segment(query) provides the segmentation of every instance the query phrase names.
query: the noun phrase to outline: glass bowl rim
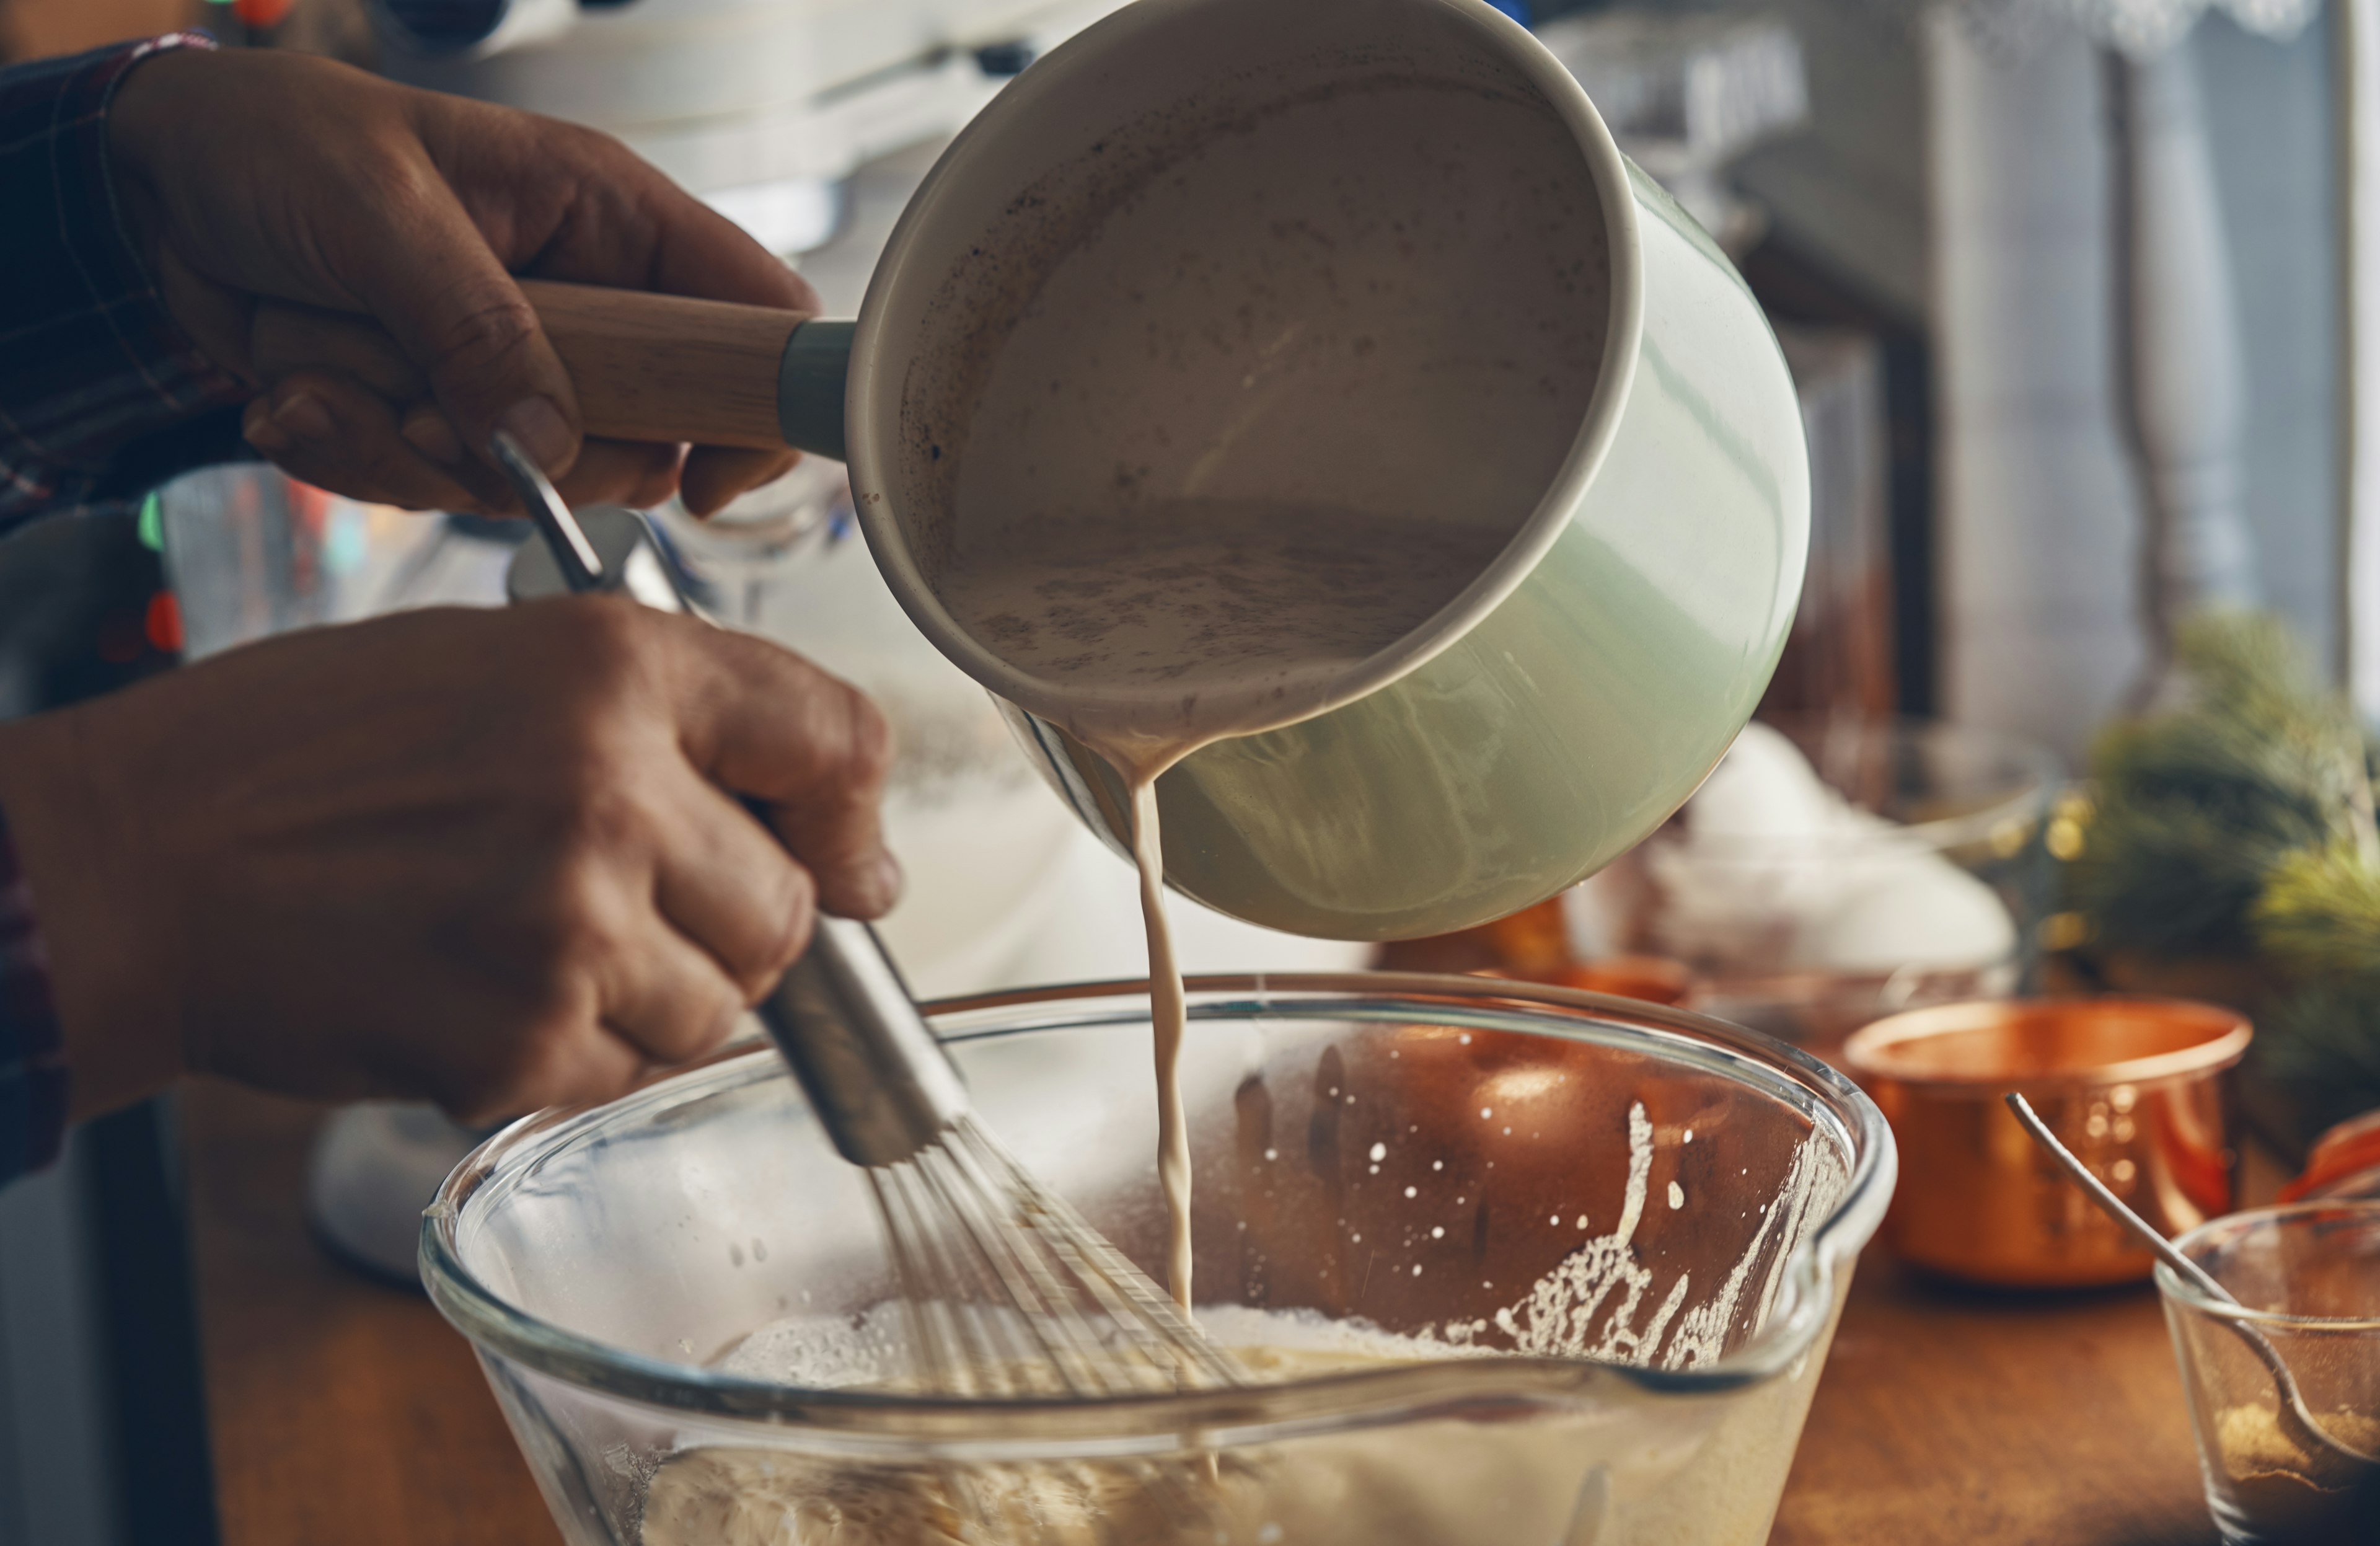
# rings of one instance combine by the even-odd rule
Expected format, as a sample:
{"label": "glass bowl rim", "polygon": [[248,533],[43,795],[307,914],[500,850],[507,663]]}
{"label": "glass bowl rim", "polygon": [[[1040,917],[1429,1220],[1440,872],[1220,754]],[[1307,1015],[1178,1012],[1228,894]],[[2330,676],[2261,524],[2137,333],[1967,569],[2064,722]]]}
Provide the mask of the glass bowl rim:
{"label": "glass bowl rim", "polygon": [[[2160,1260],[2153,1275],[2161,1296],[2213,1319],[2301,1333],[2380,1333],[2380,1310],[2366,1316],[2338,1317],[2308,1316],[2263,1309],[2213,1298]],[[2314,1199],[2248,1209],[2213,1218],[2173,1238],[2174,1248],[2191,1256],[2214,1235],[2293,1222],[2322,1214],[2361,1216],[2380,1223],[2380,1199]]]}
{"label": "glass bowl rim", "polygon": [[[496,1296],[462,1263],[455,1238],[469,1199],[504,1164],[544,1152],[603,1120],[736,1063],[777,1058],[768,1042],[727,1046],[611,1102],[537,1112],[497,1131],[454,1169],[422,1215],[418,1266],[428,1296],[476,1348],[584,1389],[680,1413],[915,1441],[929,1430],[952,1443],[999,1437],[1026,1421],[1037,1439],[1177,1435],[1191,1427],[1216,1438],[1257,1425],[1268,1430],[1382,1420],[1382,1412],[1561,1400],[1608,1379],[1664,1394],[1717,1394],[1762,1383],[1794,1368],[1832,1319],[1840,1282],[1880,1223],[1897,1175],[1897,1147],[1881,1112],[1849,1077],[1791,1044],[1691,1011],[1549,985],[1425,973],[1232,973],[1186,979],[1192,1020],[1342,1017],[1368,1004],[1359,1017],[1437,1023],[1467,1013],[1478,1026],[1561,1036],[1559,1020],[1530,1028],[1500,1024],[1551,1008],[1580,1026],[1658,1034],[1717,1074],[1766,1069],[1767,1077],[1743,1079],[1803,1109],[1816,1126],[1831,1126],[1852,1146],[1844,1192],[1787,1261],[1771,1322],[1743,1346],[1710,1365],[1670,1369],[1582,1359],[1488,1353],[1241,1388],[1092,1398],[928,1396],[852,1389],[815,1389],[756,1381],[624,1350],[551,1324]],[[1052,1009],[1147,1000],[1145,979],[1057,985],[940,1001],[921,1006],[951,1041],[1133,1021],[1107,1007],[1052,1021]],[[1039,1012],[1021,1024],[990,1019],[1025,1010]]]}
{"label": "glass bowl rim", "polygon": [[[2022,736],[1947,719],[1904,715],[1858,716],[1832,722],[1824,714],[1793,712],[1760,721],[1788,736],[1806,757],[1809,750],[1792,732],[1804,729],[1823,734],[1832,723],[1852,726],[1864,738],[1962,743],[1999,754],[2029,776],[2024,784],[1973,810],[1916,822],[1894,822],[1888,834],[1900,847],[1940,853],[1987,841],[2012,821],[2046,818],[2070,782],[2055,750]],[[1870,833],[1831,840],[1789,835],[1714,838],[1700,846],[1658,832],[1648,839],[1692,864],[1720,870],[1738,864],[1772,864],[1784,858],[1823,862],[1828,854],[1848,850],[1873,851],[1877,834]],[[1825,784],[1825,773],[1813,763],[1813,773]]]}

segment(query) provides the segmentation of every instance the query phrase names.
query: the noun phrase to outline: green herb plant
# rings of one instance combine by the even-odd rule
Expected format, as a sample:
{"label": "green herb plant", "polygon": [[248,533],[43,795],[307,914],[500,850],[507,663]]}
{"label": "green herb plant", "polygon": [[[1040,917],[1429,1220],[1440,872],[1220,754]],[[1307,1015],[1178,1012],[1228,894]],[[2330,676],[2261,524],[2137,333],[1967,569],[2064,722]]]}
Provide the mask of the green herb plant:
{"label": "green herb plant", "polygon": [[2285,624],[2258,614],[2207,615],[2187,626],[2177,646],[2187,690],[2174,706],[2110,726],[2093,750],[2093,804],[2067,876],[2069,902],[2088,922],[2089,951],[2172,963],[2236,962],[2255,989],[2259,1038],[2252,1065],[2316,1126],[2380,1105],[2380,829],[2374,822],[2374,749],[2344,699],[2319,687]]}

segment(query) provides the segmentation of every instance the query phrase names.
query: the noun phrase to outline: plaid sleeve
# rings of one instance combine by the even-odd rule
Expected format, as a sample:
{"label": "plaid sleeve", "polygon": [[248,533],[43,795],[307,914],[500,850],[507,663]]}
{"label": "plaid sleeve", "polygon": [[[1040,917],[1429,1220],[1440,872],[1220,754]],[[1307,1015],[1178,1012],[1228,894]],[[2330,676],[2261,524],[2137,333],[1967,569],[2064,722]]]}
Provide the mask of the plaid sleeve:
{"label": "plaid sleeve", "polygon": [[4,817],[0,815],[0,1185],[54,1162],[63,1142],[67,1107],[67,1077],[42,943],[35,924],[32,905]]}
{"label": "plaid sleeve", "polygon": [[249,391],[206,358],[170,316],[119,218],[106,138],[106,116],[115,91],[131,69],[164,50],[212,46],[201,33],[179,33],[0,71],[0,534],[45,511],[134,494],[188,467],[237,455],[237,406]]}

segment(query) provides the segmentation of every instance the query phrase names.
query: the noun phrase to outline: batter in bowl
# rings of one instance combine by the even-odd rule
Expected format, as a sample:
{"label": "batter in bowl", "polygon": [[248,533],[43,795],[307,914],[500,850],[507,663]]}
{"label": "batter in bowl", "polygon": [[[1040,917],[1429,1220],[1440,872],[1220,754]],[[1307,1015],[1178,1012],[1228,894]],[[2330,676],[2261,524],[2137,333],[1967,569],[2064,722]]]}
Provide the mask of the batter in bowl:
{"label": "batter in bowl", "polygon": [[[1492,1445],[1447,1443],[1442,1424],[1385,1430],[1242,1450],[1148,1460],[968,1467],[953,1475],[918,1467],[871,1467],[783,1452],[718,1447],[673,1455],[653,1477],[646,1500],[641,1546],[982,1546],[986,1540],[1026,1546],[1460,1546],[1483,1540],[1483,1509],[1528,1507],[1526,1495],[1564,1467],[1577,1469],[1578,1433],[1570,1424],[1515,1424]],[[1304,1317],[1212,1306],[1200,1318],[1215,1330],[1281,1338],[1233,1349],[1259,1382],[1279,1382],[1446,1357],[1455,1349]],[[1492,1532],[1497,1539],[1551,1540],[1559,1520],[1507,1519]],[[777,1342],[819,1353],[820,1342],[795,1333]],[[731,1370],[770,1361],[766,1354],[725,1360]],[[966,1517],[985,1521],[974,1535],[963,1532]]]}

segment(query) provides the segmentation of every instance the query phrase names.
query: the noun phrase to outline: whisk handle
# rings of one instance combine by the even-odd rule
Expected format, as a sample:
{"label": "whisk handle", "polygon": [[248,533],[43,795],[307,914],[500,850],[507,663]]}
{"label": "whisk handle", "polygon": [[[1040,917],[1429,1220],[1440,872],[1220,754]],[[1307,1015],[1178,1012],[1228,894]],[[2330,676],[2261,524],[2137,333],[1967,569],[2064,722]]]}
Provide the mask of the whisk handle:
{"label": "whisk handle", "polygon": [[905,985],[870,927],[855,920],[820,917],[808,949],[754,1010],[791,1066],[839,1151],[856,1165],[874,1166],[902,1163],[933,1142],[968,1109],[965,1090],[940,1042],[917,1010]]}

